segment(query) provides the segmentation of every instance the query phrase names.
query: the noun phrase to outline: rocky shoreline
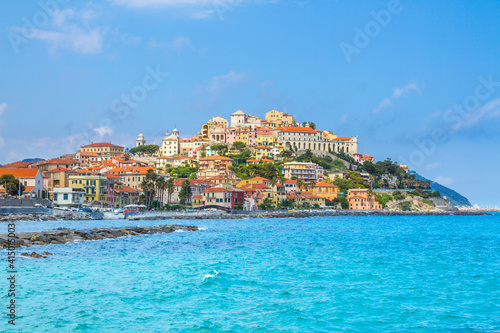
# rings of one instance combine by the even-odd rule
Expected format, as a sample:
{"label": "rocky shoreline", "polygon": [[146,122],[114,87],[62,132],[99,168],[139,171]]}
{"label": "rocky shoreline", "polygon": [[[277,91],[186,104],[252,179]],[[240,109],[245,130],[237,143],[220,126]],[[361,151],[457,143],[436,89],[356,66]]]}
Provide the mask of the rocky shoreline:
{"label": "rocky shoreline", "polygon": [[[80,242],[90,240],[112,239],[127,236],[132,236],[148,234],[169,233],[179,230],[188,231],[197,231],[198,227],[194,226],[174,225],[156,225],[158,226],[134,227],[104,228],[82,229],[76,229],[58,228],[54,230],[35,232],[17,233],[15,247],[28,247],[37,245],[62,244],[73,242]],[[12,245],[7,240],[9,234],[2,233],[0,236],[0,247],[6,248]]]}
{"label": "rocky shoreline", "polygon": [[[207,219],[226,219],[261,218],[303,218],[321,216],[421,216],[454,215],[458,216],[475,215],[487,215],[487,213],[480,211],[430,211],[424,212],[418,211],[403,211],[381,210],[366,211],[346,210],[320,210],[318,211],[305,211],[263,212],[241,213],[234,214],[221,212],[211,213],[174,213],[164,214],[160,212],[148,212],[129,216],[128,219],[132,221],[143,220],[187,220],[192,219],[196,220]],[[73,214],[59,215],[14,214],[13,214],[12,215],[0,216],[0,222],[35,221],[60,221],[83,220],[96,220],[92,217]]]}
{"label": "rocky shoreline", "polygon": [[164,215],[157,213],[148,214],[148,213],[129,216],[128,219],[132,221],[147,220],[192,220],[215,219],[237,219],[260,218],[305,218],[312,217],[335,216],[451,216],[488,215],[481,211],[452,211],[432,212],[396,211],[385,210],[369,211],[342,210],[336,211],[324,211],[316,211],[272,212],[267,212],[247,214],[230,214],[226,213],[206,214],[194,214]]}

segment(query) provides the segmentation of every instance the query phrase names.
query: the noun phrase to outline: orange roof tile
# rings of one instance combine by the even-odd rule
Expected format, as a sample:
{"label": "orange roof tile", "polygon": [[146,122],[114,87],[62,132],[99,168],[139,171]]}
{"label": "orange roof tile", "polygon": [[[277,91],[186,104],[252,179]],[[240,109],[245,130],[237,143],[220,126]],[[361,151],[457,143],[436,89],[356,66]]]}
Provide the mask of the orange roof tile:
{"label": "orange roof tile", "polygon": [[116,145],[109,143],[95,143],[91,144],[82,146],[82,148],[97,147],[111,147],[124,148],[124,147]]}
{"label": "orange roof tile", "polygon": [[12,175],[16,178],[35,178],[39,171],[38,169],[34,168],[33,169],[29,168],[15,168],[9,169],[11,168],[8,168],[4,169],[0,169],[0,176],[7,174],[11,174]]}
{"label": "orange roof tile", "polygon": [[78,173],[77,171],[68,169],[63,167],[57,167],[59,168],[52,169],[48,171],[45,171],[45,173],[52,173],[61,172],[74,173]]}
{"label": "orange roof tile", "polygon": [[227,160],[225,161],[231,160],[232,162],[232,159],[227,157],[221,156],[212,156],[208,157],[205,157],[200,159],[201,161],[216,160]]}
{"label": "orange roof tile", "polygon": [[338,186],[336,185],[331,184],[324,182],[319,182],[314,185],[316,187],[331,187],[338,188]]}

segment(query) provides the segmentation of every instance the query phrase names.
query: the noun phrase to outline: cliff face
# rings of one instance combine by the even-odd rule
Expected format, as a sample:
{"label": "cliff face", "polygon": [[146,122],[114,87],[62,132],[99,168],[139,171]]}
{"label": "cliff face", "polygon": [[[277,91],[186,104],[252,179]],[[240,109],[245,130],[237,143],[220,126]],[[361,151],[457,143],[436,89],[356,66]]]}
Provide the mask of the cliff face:
{"label": "cliff face", "polygon": [[438,183],[425,178],[417,173],[413,171],[408,172],[415,175],[416,179],[427,181],[431,181],[431,189],[435,191],[439,191],[442,196],[446,198],[450,205],[455,207],[460,206],[472,206],[468,199],[457,192],[449,188]]}

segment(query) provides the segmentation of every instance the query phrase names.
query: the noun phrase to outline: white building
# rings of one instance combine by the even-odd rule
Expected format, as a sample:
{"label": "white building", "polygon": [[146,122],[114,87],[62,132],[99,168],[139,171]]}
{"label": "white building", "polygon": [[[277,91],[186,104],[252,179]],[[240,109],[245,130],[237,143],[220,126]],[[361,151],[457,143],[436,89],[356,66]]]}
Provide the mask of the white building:
{"label": "white building", "polygon": [[53,202],[55,206],[70,207],[79,207],[83,206],[85,193],[83,189],[79,188],[55,188],[51,192],[53,195]]}
{"label": "white building", "polygon": [[[42,198],[42,194],[44,190],[43,184],[43,180],[41,172],[37,169],[33,168],[25,168],[11,169],[5,168],[7,169],[0,168],[0,176],[10,174],[20,181],[25,187],[24,195],[29,195],[33,198]],[[3,189],[3,185],[0,183],[0,188]]]}
{"label": "white building", "polygon": [[144,137],[143,133],[141,133],[138,136],[137,140],[136,138],[136,147],[143,146],[146,144],[146,141]]}
{"label": "white building", "polygon": [[180,150],[180,145],[179,132],[175,127],[171,135],[170,135],[168,131],[166,133],[162,141],[162,145],[160,148],[160,155],[163,156],[174,156],[178,155]]}

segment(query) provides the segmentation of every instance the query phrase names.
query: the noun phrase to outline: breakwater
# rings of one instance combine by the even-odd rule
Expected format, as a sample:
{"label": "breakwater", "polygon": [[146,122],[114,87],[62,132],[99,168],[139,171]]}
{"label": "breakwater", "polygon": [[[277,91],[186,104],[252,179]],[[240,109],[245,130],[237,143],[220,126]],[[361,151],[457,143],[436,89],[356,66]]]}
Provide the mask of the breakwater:
{"label": "breakwater", "polygon": [[310,211],[284,211],[278,212],[256,211],[250,213],[240,212],[236,213],[214,212],[208,213],[204,212],[174,213],[150,212],[146,212],[135,215],[131,215],[127,217],[130,221],[145,220],[160,220],[175,219],[183,220],[222,219],[235,219],[258,218],[302,218],[328,216],[428,216],[433,216],[452,215],[456,216],[477,215],[488,215],[481,211],[431,211],[427,212],[405,211],[379,210],[312,210]]}
{"label": "breakwater", "polygon": [[[54,244],[61,244],[73,242],[78,242],[90,240],[112,239],[127,236],[134,236],[147,234],[170,233],[178,230],[189,231],[197,231],[198,227],[194,226],[176,225],[157,225],[157,226],[108,228],[79,229],[79,230],[63,228],[39,232],[35,232],[17,233],[15,247]],[[4,233],[0,235],[0,247],[5,248],[12,244],[7,243],[8,235]]]}

